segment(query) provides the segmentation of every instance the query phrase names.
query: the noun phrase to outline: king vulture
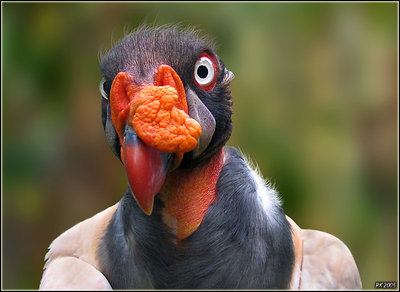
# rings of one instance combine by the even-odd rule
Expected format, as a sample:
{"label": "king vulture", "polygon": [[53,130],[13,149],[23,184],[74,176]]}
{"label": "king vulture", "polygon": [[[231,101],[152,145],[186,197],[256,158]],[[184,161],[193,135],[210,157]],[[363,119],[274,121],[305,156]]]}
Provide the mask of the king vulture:
{"label": "king vulture", "polygon": [[302,229],[284,213],[276,192],[235,148],[225,146],[232,132],[232,98],[229,86],[234,76],[227,68],[216,53],[213,43],[193,29],[182,29],[175,26],[139,27],[117,44],[101,58],[100,67],[103,77],[99,87],[102,97],[102,120],[108,142],[114,154],[120,159],[126,170],[128,187],[121,200],[114,205],[74,226],[57,237],[50,245],[39,289],[269,289],[361,289],[360,275],[351,253],[344,243],[332,235],[319,231]]}

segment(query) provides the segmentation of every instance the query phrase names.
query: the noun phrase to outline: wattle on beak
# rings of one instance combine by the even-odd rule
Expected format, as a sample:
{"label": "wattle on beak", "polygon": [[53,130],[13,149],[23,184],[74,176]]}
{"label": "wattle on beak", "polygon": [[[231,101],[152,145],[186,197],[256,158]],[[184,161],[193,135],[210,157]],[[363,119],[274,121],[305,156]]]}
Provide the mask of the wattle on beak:
{"label": "wattle on beak", "polygon": [[138,204],[146,215],[151,215],[155,196],[160,190],[170,169],[176,168],[182,160],[184,153],[191,151],[197,146],[202,130],[200,124],[188,115],[188,108],[184,86],[178,74],[168,65],[161,65],[155,74],[153,85],[138,85],[130,74],[125,72],[119,72],[113,81],[110,94],[111,120],[118,134],[121,146],[121,159],[125,167],[130,188]]}

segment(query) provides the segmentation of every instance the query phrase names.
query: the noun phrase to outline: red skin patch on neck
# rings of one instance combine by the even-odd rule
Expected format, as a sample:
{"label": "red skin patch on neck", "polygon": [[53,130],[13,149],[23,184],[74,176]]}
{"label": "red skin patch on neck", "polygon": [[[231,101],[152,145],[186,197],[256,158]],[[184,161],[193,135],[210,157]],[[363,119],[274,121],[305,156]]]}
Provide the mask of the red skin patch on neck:
{"label": "red skin patch on neck", "polygon": [[[168,175],[163,187],[160,192],[160,199],[165,203],[164,214],[164,218],[170,218],[165,223],[171,227],[176,228],[176,237],[180,240],[190,235],[198,228],[202,221],[205,214],[209,207],[215,200],[217,196],[217,191],[216,186],[220,172],[224,164],[224,149],[222,148],[213,158],[205,163],[201,164],[193,169],[177,170]],[[176,220],[176,226],[172,226],[172,219]]]}

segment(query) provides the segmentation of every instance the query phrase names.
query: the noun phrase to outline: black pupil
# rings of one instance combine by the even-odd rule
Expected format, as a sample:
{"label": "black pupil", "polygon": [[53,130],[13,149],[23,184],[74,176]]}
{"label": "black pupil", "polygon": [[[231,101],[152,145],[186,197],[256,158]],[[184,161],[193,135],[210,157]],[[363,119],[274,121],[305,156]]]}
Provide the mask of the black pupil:
{"label": "black pupil", "polygon": [[208,68],[206,66],[202,65],[198,67],[197,72],[198,76],[203,79],[207,77],[208,73]]}

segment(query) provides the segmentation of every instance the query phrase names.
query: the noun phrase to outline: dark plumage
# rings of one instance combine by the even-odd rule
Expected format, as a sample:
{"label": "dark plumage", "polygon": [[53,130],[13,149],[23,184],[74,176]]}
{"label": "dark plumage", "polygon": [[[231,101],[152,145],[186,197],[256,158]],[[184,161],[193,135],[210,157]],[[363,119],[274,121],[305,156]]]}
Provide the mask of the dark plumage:
{"label": "dark plumage", "polygon": [[[155,209],[150,217],[141,212],[129,190],[120,202],[120,206],[114,216],[99,249],[103,273],[115,289],[141,288],[163,288],[184,289],[197,288],[201,289],[214,288],[225,289],[229,288],[254,289],[266,287],[280,289],[288,289],[294,262],[294,253],[290,227],[280,206],[276,206],[276,215],[272,222],[255,198],[257,194],[256,186],[249,174],[245,161],[234,148],[228,147],[229,158],[221,172],[217,185],[218,197],[215,203],[211,205],[199,228],[181,243],[186,247],[178,249],[167,227],[163,224],[161,216],[162,202],[158,200]],[[120,238],[132,239],[127,241]]]}
{"label": "dark plumage", "polygon": [[[302,230],[284,213],[276,193],[234,147],[224,147],[232,131],[232,104],[229,86],[234,76],[215,53],[215,47],[209,39],[202,37],[193,29],[181,29],[175,26],[141,27],[125,37],[101,58],[100,67],[104,78],[99,88],[102,93],[102,120],[108,142],[113,152],[123,162],[128,178],[128,189],[120,202],[71,228],[54,240],[46,257],[47,261],[41,283],[41,289],[69,288],[82,289],[149,289],[153,288],[174,289],[245,289],[268,288],[278,289],[361,288],[358,271],[350,252],[340,240],[326,233],[310,230]],[[138,135],[139,125],[134,123],[144,93],[153,92],[147,101],[160,95],[140,121],[150,128],[162,125],[153,114],[165,106],[163,98],[169,97],[165,90],[185,103],[170,112],[172,125],[172,116],[183,111],[187,102],[186,124],[194,126],[197,122],[202,130],[195,147],[185,153],[164,151],[143,142],[144,136]],[[169,133],[174,137],[174,127]],[[185,93],[179,90],[181,83]]]}

